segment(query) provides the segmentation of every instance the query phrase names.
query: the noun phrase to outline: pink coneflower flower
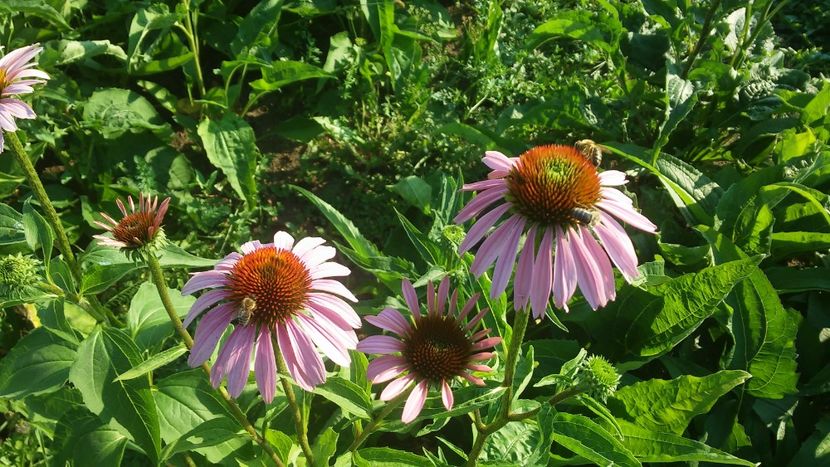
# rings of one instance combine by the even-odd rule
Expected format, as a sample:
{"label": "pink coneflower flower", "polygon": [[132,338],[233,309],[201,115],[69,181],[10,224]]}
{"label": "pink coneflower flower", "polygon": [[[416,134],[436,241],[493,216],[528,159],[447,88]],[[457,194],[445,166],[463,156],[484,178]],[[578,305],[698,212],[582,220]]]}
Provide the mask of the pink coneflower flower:
{"label": "pink coneflower flower", "polygon": [[152,244],[159,238],[164,238],[162,223],[164,217],[168,209],[170,201],[169,197],[163,200],[159,206],[158,196],[154,197],[140,193],[137,205],[131,196],[127,196],[129,209],[119,198],[115,201],[123,217],[117,221],[105,213],[100,213],[106,222],[94,221],[97,225],[108,231],[113,236],[97,235],[93,236],[100,245],[118,248],[124,250],[136,250]]}
{"label": "pink coneflower flower", "polygon": [[316,349],[320,349],[329,359],[342,366],[350,366],[349,349],[355,349],[358,339],[353,329],[361,327],[360,318],[349,304],[340,297],[356,302],[356,297],[341,283],[330,278],[351,274],[349,268],[330,261],[336,253],[333,247],[323,245],[324,239],[316,237],[307,237],[296,242],[288,233],[280,231],[274,235],[273,243],[248,242],[242,245],[239,253],[230,253],[211,270],[194,274],[181,291],[184,296],[200,290],[213,289],[201,295],[193,305],[184,323],[186,327],[200,315],[208,311],[197,327],[194,344],[188,361],[191,366],[197,366],[208,360],[228,325],[234,324],[235,328],[220,350],[211,375],[211,383],[217,388],[227,374],[229,394],[236,397],[241,393],[248,379],[251,354],[256,347],[254,369],[258,387],[265,401],[270,403],[274,398],[276,379],[276,362],[272,339],[274,338],[291,376],[301,388],[311,390],[326,380],[326,371],[322,360]]}
{"label": "pink coneflower flower", "polygon": [[[530,303],[535,318],[543,317],[552,291],[555,305],[565,310],[578,285],[593,310],[604,306],[616,296],[611,260],[629,282],[638,276],[637,259],[632,242],[616,218],[638,229],[652,233],[656,231],[656,226],[633,208],[633,202],[615,187],[628,183],[623,172],[612,170],[598,172],[587,156],[572,146],[550,145],[533,148],[518,157],[509,158],[499,152],[488,151],[482,161],[492,169],[487,180],[464,185],[463,190],[478,192],[474,199],[461,210],[455,219],[455,223],[463,223],[484,212],[495,203],[494,207],[480,217],[470,230],[459,248],[461,255],[487,236],[479,248],[471,268],[474,275],[480,276],[495,262],[491,292],[494,298],[505,291],[513,269],[522,234],[527,233],[520,253],[514,281],[514,306],[517,311]],[[488,235],[488,230],[505,217],[505,221]]]}
{"label": "pink coneflower flower", "polygon": [[45,72],[33,68],[37,63],[30,61],[43,49],[38,45],[30,45],[12,51],[0,58],[0,131],[0,153],[3,153],[3,131],[16,132],[17,128],[14,118],[27,119],[34,119],[36,115],[30,106],[21,100],[12,97],[17,95],[33,93],[32,85],[43,83],[50,78]]}
{"label": "pink coneflower flower", "polygon": [[382,401],[389,401],[401,395],[414,383],[414,388],[407,398],[401,419],[405,424],[413,421],[423,408],[430,385],[441,389],[443,405],[449,410],[453,407],[453,394],[449,383],[456,377],[461,377],[479,386],[484,385],[484,381],[470,372],[491,372],[491,368],[477,362],[491,359],[493,353],[484,351],[502,342],[500,337],[486,337],[490,329],[476,330],[480,321],[489,310],[485,307],[467,322],[466,317],[473,309],[478,298],[478,293],[469,299],[459,313],[456,313],[458,294],[457,290],[450,296],[448,309],[445,314],[450,280],[446,278],[441,281],[437,293],[430,282],[427,289],[427,313],[422,315],[416,293],[411,283],[405,279],[402,284],[403,295],[414,320],[411,322],[395,309],[387,308],[376,316],[365,317],[366,321],[380,328],[397,334],[400,338],[384,335],[369,336],[356,345],[359,351],[369,354],[384,354],[370,362],[367,371],[367,378],[374,384],[390,381],[379,397]]}

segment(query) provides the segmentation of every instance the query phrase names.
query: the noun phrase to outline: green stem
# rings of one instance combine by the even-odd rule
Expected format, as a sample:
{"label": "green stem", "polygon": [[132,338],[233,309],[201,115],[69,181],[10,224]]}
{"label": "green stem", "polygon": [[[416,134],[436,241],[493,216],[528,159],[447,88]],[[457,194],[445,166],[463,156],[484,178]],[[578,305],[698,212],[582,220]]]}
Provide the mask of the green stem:
{"label": "green stem", "polygon": [[[152,281],[156,287],[159,296],[171,322],[188,349],[192,348],[193,340],[189,333],[183,326],[173,305],[160,264],[156,256],[151,253],[143,256],[148,267]],[[219,387],[218,391],[235,418],[254,441],[260,445],[278,467],[284,467],[284,464],[267,441],[259,435],[244,413],[236,402],[223,387]],[[211,370],[206,362],[200,365],[209,379]]]}
{"label": "green stem", "polygon": [[387,416],[404,401],[409,394],[409,391],[405,391],[386,404],[381,411],[360,433],[350,446],[349,445],[348,451],[354,451],[359,448],[372,432],[380,426],[385,418]]}
{"label": "green stem", "polygon": [[470,467],[475,466],[477,460],[480,455],[487,437],[500,429],[510,421],[511,415],[510,411],[514,394],[513,387],[513,380],[520,350],[531,311],[527,308],[516,312],[512,332],[511,340],[507,352],[504,380],[502,384],[506,389],[501,398],[501,410],[493,421],[489,424],[478,426],[478,435],[470,452],[466,465]]}
{"label": "green stem", "polygon": [[313,453],[309,443],[307,429],[301,409],[297,401],[294,389],[290,382],[286,379],[285,375],[289,373],[278,346],[275,345],[276,360],[280,376],[282,386],[292,412],[300,445],[306,458],[307,464],[311,466],[315,466]]}
{"label": "green stem", "polygon": [[721,0],[714,0],[707,13],[699,38],[692,51],[680,76],[682,79],[686,79],[692,67],[708,37],[711,31],[712,25],[716,11],[720,8]]}
{"label": "green stem", "polygon": [[[551,397],[547,402],[550,405],[554,406],[563,401],[571,397],[575,396],[584,392],[582,388],[577,386],[573,386],[558,393]],[[541,404],[540,407],[535,408],[526,412],[513,414],[509,414],[509,421],[520,421],[535,417],[541,408]]]}
{"label": "green stem", "polygon": [[24,172],[30,187],[45,213],[47,221],[49,222],[57,237],[57,245],[68,265],[75,281],[80,284],[82,276],[79,265],[72,251],[71,245],[58,215],[41,182],[35,168],[16,133],[12,132],[5,133],[5,138],[10,144],[17,158],[18,163]]}
{"label": "green stem", "polygon": [[198,38],[190,10],[190,0],[185,0],[184,3],[186,12],[185,17],[185,35],[188,40],[189,46],[193,54],[195,72],[198,89],[200,93],[200,97],[204,97],[206,93],[201,66],[200,64]]}

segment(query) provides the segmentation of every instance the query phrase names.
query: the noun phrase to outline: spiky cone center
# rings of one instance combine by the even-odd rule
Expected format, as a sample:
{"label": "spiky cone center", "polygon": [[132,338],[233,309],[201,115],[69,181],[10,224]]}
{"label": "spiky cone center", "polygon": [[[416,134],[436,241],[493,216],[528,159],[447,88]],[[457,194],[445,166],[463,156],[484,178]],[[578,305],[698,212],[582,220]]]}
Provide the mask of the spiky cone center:
{"label": "spiky cone center", "polygon": [[139,248],[150,243],[154,240],[160,229],[157,229],[154,224],[156,213],[151,211],[138,211],[124,216],[112,230],[112,234],[114,238],[132,248]]}
{"label": "spiky cone center", "polygon": [[451,316],[426,315],[420,318],[408,336],[404,337],[404,349],[402,353],[403,358],[407,361],[412,372],[422,379],[437,383],[463,374],[472,354],[472,342],[458,320]]}
{"label": "spiky cone center", "polygon": [[10,84],[6,82],[6,78],[7,74],[6,70],[2,68],[0,68],[0,92],[1,94],[4,89],[4,88]]}
{"label": "spiky cone center", "polygon": [[304,309],[312,280],[308,269],[295,254],[288,250],[279,250],[273,246],[258,249],[243,256],[234,266],[229,276],[230,282],[231,299],[241,307],[246,306],[250,314],[249,322],[258,325],[271,327],[289,320]]}
{"label": "spiky cone center", "polygon": [[513,209],[527,219],[543,226],[562,226],[584,224],[584,220],[574,216],[574,208],[593,210],[600,199],[600,180],[595,166],[590,162],[575,147],[560,145],[549,145],[532,148],[521,155],[506,177],[508,189],[507,199],[512,203]]}
{"label": "spiky cone center", "polygon": [[620,377],[615,367],[603,357],[595,355],[590,357],[583,362],[581,370],[577,378],[588,394],[601,400],[605,400],[609,395],[613,394],[616,390]]}
{"label": "spiky cone center", "polygon": [[39,263],[36,259],[16,254],[18,255],[0,257],[0,290],[5,289],[18,289],[31,284],[37,278],[37,267]]}

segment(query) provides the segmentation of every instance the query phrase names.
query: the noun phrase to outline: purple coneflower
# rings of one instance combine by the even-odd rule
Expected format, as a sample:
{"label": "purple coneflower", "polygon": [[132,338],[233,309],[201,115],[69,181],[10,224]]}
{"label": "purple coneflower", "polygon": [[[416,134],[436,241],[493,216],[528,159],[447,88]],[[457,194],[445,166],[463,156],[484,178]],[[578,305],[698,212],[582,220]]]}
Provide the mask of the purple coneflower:
{"label": "purple coneflower", "polygon": [[366,321],[380,328],[397,334],[400,338],[384,335],[369,336],[356,345],[359,351],[369,354],[384,354],[370,362],[366,375],[374,385],[395,379],[381,392],[380,399],[384,401],[392,400],[402,394],[415,382],[414,388],[408,396],[401,419],[405,424],[413,421],[422,410],[430,385],[441,388],[443,405],[449,410],[453,407],[453,394],[449,383],[456,377],[462,377],[479,386],[484,385],[484,381],[471,372],[491,372],[491,368],[478,362],[490,359],[494,353],[485,351],[502,342],[500,337],[486,337],[491,329],[476,330],[480,321],[489,310],[485,308],[467,322],[466,318],[473,309],[478,298],[478,294],[471,297],[457,314],[458,290],[454,291],[449,300],[448,309],[445,314],[450,281],[446,278],[441,281],[436,294],[432,282],[427,285],[427,313],[422,316],[416,293],[411,283],[405,279],[402,283],[403,296],[413,317],[412,322],[395,309],[385,308],[379,315],[366,317]]}
{"label": "purple coneflower", "polygon": [[336,254],[333,247],[323,245],[324,239],[316,237],[307,237],[296,242],[288,233],[280,231],[275,234],[273,243],[247,242],[241,246],[240,251],[229,254],[211,270],[194,274],[181,291],[186,296],[200,290],[213,289],[201,295],[193,305],[184,323],[186,327],[200,315],[208,311],[197,327],[194,344],[188,361],[191,366],[197,366],[208,360],[228,325],[234,324],[235,328],[221,348],[211,375],[212,383],[216,388],[227,374],[229,393],[235,397],[241,393],[248,379],[251,353],[256,346],[254,368],[258,387],[265,401],[270,403],[274,398],[276,379],[276,362],[272,338],[274,338],[291,376],[301,388],[311,390],[326,380],[326,371],[322,360],[316,349],[320,349],[332,361],[345,367],[350,365],[349,349],[354,349],[358,340],[353,329],[361,327],[360,318],[349,304],[340,297],[356,302],[356,297],[340,282],[330,278],[350,275],[350,269],[329,260]]}
{"label": "purple coneflower", "polygon": [[38,45],[30,45],[12,51],[0,58],[0,131],[0,153],[2,153],[4,140],[2,131],[17,132],[15,118],[26,119],[32,119],[37,116],[29,105],[22,101],[12,97],[17,95],[33,93],[32,85],[44,83],[50,77],[44,72],[33,68],[37,63],[30,61],[43,49]]}
{"label": "purple coneflower", "polygon": [[[616,218],[638,229],[653,233],[657,227],[634,209],[632,201],[615,187],[627,183],[624,172],[612,170],[599,172],[584,154],[572,146],[548,145],[530,149],[519,157],[509,158],[499,152],[488,151],[482,161],[492,169],[487,180],[464,185],[463,190],[478,192],[474,199],[461,210],[455,219],[455,223],[463,223],[484,212],[495,203],[494,207],[480,217],[470,230],[459,248],[461,254],[469,250],[484,238],[488,237],[479,248],[470,270],[479,277],[495,262],[491,292],[494,298],[505,290],[513,269],[522,234],[527,233],[519,257],[514,282],[514,306],[517,311],[530,303],[535,318],[544,316],[552,290],[555,305],[565,310],[578,285],[593,310],[604,306],[616,296],[611,260],[629,282],[638,276],[637,259],[632,242]],[[504,217],[505,221],[488,235],[488,231]]]}
{"label": "purple coneflower", "polygon": [[140,194],[137,205],[131,196],[127,196],[129,209],[119,198],[115,201],[123,217],[117,221],[105,213],[100,213],[106,222],[94,221],[97,225],[108,231],[113,236],[94,235],[100,245],[118,248],[124,250],[137,250],[151,244],[158,238],[163,238],[162,222],[170,204],[170,198],[165,198],[159,206],[158,196],[153,197],[149,195]]}

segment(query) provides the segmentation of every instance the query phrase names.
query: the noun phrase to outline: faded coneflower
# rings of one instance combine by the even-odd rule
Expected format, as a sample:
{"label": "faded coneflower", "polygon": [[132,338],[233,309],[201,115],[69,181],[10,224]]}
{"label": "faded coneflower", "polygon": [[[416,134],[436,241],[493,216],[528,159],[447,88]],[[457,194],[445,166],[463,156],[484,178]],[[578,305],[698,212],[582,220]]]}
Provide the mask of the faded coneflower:
{"label": "faded coneflower", "polygon": [[170,198],[165,198],[159,206],[158,196],[153,197],[149,195],[140,194],[137,205],[131,196],[127,198],[129,210],[119,198],[115,201],[123,217],[119,220],[114,219],[105,213],[100,213],[106,222],[95,221],[96,224],[109,232],[112,236],[94,235],[100,245],[118,248],[128,254],[139,252],[147,248],[153,248],[163,242],[164,236],[162,222],[169,206]]}
{"label": "faded coneflower", "polygon": [[16,118],[23,119],[34,119],[36,115],[30,106],[21,100],[12,97],[33,92],[32,85],[44,83],[50,78],[45,72],[32,68],[37,64],[31,60],[43,49],[38,45],[30,45],[12,51],[0,58],[0,131],[0,153],[3,153],[3,131],[17,132]]}
{"label": "faded coneflower", "polygon": [[356,345],[359,351],[369,354],[384,354],[370,362],[366,375],[374,385],[395,379],[381,392],[380,399],[384,401],[392,400],[405,392],[415,382],[414,388],[408,396],[402,415],[402,422],[408,423],[414,420],[422,410],[430,385],[440,388],[444,407],[449,411],[453,406],[453,394],[449,383],[456,377],[462,377],[477,385],[484,385],[484,381],[470,372],[490,372],[492,368],[476,362],[492,359],[493,353],[485,351],[502,342],[500,337],[486,337],[491,329],[476,330],[480,321],[489,310],[485,307],[467,322],[466,317],[475,306],[478,295],[471,297],[460,311],[456,314],[458,294],[457,289],[449,299],[448,310],[444,311],[448,301],[449,281],[446,277],[440,284],[436,293],[431,282],[427,286],[427,313],[422,315],[416,293],[411,283],[405,279],[402,284],[403,295],[413,318],[411,322],[395,309],[387,308],[376,316],[365,317],[366,321],[380,328],[397,334],[400,338],[384,335],[369,336]]}
{"label": "faded coneflower", "polygon": [[211,270],[194,274],[181,291],[186,296],[200,290],[213,289],[201,295],[193,305],[184,323],[186,327],[209,309],[197,327],[194,344],[188,361],[191,366],[197,366],[208,360],[228,325],[234,324],[235,328],[221,348],[211,374],[211,382],[216,388],[227,374],[229,393],[235,397],[241,393],[247,381],[250,368],[250,357],[256,346],[254,369],[258,387],[265,401],[272,402],[275,393],[276,364],[273,337],[291,376],[301,388],[311,390],[326,380],[326,370],[317,348],[338,365],[349,366],[351,360],[348,350],[356,347],[357,337],[353,329],[361,327],[360,318],[349,304],[340,297],[356,302],[356,297],[341,283],[330,278],[350,274],[349,268],[330,261],[336,253],[333,247],[323,246],[323,238],[307,237],[295,242],[291,235],[283,231],[275,233],[273,243],[248,242],[242,245],[239,253],[230,253]]}
{"label": "faded coneflower", "polygon": [[[635,228],[653,233],[657,227],[634,209],[632,201],[620,191],[612,187],[627,183],[624,173],[613,170],[599,172],[588,156],[571,146],[551,145],[530,149],[519,157],[509,158],[499,152],[488,151],[482,161],[492,169],[487,180],[464,185],[463,190],[478,192],[474,199],[461,210],[455,219],[455,223],[463,223],[482,213],[495,203],[494,207],[480,217],[469,231],[459,250],[463,254],[487,236],[479,248],[470,270],[477,276],[481,275],[495,262],[491,292],[493,298],[505,290],[514,267],[521,236],[526,232],[524,245],[519,256],[514,282],[514,306],[517,311],[530,303],[535,317],[540,319],[544,315],[552,290],[555,305],[565,310],[578,285],[593,310],[604,306],[616,296],[611,260],[629,282],[638,276],[637,259],[632,242],[616,218]],[[488,231],[503,218],[507,218],[488,236]]]}

